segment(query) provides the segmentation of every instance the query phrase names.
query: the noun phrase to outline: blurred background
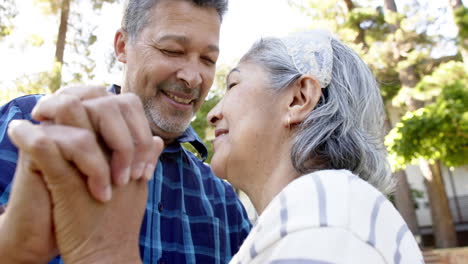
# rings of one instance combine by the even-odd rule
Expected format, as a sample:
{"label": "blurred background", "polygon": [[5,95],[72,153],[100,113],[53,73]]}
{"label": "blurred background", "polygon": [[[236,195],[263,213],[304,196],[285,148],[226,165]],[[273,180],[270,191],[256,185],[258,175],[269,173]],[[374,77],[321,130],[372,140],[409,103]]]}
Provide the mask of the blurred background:
{"label": "blurred background", "polygon": [[[221,55],[218,62],[216,79],[205,104],[191,123],[211,150],[212,130],[205,121],[206,114],[220,99],[224,92],[226,74],[254,41],[263,36],[282,36],[294,31],[315,28],[327,28],[358,52],[371,68],[379,81],[387,113],[385,141],[395,176],[399,181],[397,191],[391,198],[423,248],[427,263],[468,263],[468,150],[468,3],[458,0],[428,1],[424,0],[231,0],[228,12],[223,22],[221,37]],[[0,105],[20,95],[36,93],[50,93],[62,86],[84,83],[106,85],[120,82],[122,66],[113,57],[113,37],[120,24],[121,4],[119,0],[0,0]],[[257,217],[244,195],[240,194],[246,204],[253,223]]]}

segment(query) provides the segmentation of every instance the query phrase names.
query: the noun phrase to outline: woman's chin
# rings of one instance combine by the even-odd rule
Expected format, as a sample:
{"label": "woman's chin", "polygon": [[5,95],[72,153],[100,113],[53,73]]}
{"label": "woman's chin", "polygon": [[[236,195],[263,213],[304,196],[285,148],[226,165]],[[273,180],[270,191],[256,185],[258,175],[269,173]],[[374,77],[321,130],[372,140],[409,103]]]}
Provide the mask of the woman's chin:
{"label": "woman's chin", "polygon": [[223,179],[226,179],[226,174],[224,168],[224,162],[223,162],[214,154],[210,164],[212,169],[216,177]]}

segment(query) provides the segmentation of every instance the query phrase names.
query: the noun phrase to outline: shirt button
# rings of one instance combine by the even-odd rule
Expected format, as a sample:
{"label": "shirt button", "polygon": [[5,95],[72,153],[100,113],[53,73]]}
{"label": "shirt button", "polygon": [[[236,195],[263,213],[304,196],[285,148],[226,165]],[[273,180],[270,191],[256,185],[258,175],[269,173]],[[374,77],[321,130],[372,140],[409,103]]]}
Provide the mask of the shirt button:
{"label": "shirt button", "polygon": [[163,205],[160,201],[160,203],[158,203],[158,211],[161,212],[163,211]]}

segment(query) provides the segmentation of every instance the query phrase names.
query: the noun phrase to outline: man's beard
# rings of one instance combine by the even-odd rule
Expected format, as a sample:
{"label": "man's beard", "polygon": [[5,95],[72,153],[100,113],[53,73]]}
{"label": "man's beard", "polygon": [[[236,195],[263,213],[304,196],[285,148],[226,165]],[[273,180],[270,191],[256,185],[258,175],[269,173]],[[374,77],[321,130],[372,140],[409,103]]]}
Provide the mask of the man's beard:
{"label": "man's beard", "polygon": [[144,101],[143,103],[145,114],[148,120],[153,123],[159,128],[164,131],[170,133],[178,134],[182,134],[186,130],[190,124],[192,118],[185,118],[187,119],[179,118],[175,118],[172,116],[166,116],[161,113],[161,111],[151,98]]}
{"label": "man's beard", "polygon": [[183,83],[168,81],[166,81],[159,84],[155,92],[155,96],[143,99],[143,103],[145,114],[149,121],[154,123],[157,127],[166,132],[171,133],[178,134],[182,134],[189,126],[194,113],[190,116],[187,115],[187,112],[180,112],[176,110],[167,110],[171,113],[165,113],[161,107],[157,105],[155,98],[159,96],[163,96],[161,91],[172,92],[181,92],[187,94],[189,94],[197,100],[199,100],[200,93],[200,89],[193,89],[187,88]]}

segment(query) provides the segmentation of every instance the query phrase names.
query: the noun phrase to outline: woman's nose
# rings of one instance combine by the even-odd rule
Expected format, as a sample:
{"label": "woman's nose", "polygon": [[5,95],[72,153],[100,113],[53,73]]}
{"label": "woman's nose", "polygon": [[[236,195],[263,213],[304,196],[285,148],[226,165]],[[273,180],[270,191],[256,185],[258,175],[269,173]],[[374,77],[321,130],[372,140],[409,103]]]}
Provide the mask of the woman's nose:
{"label": "woman's nose", "polygon": [[215,126],[217,122],[221,120],[223,118],[221,110],[222,99],[220,102],[213,107],[210,111],[207,116],[207,121],[210,125]]}

